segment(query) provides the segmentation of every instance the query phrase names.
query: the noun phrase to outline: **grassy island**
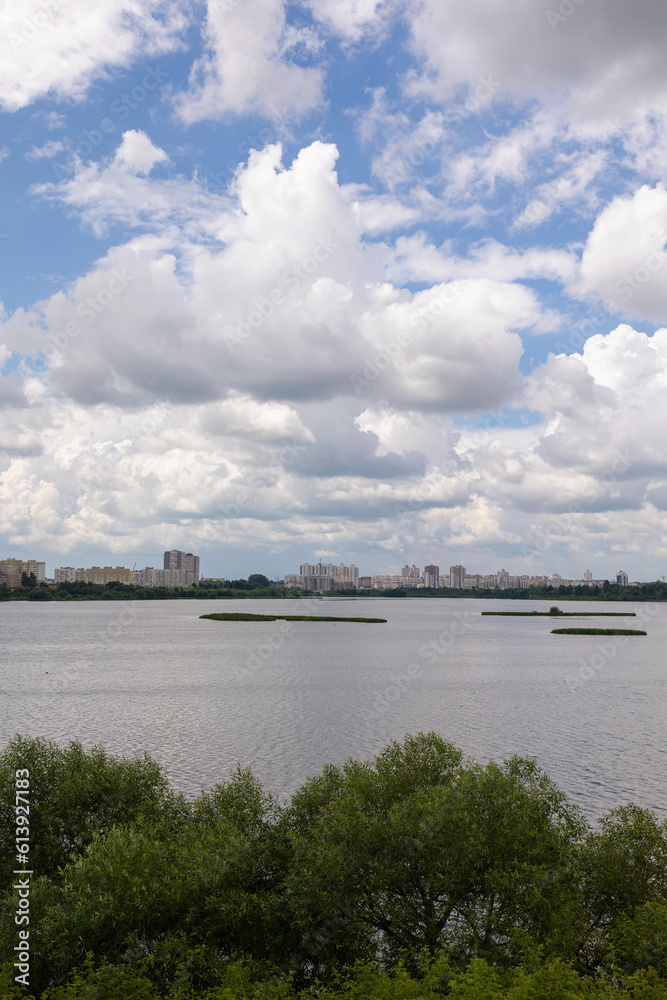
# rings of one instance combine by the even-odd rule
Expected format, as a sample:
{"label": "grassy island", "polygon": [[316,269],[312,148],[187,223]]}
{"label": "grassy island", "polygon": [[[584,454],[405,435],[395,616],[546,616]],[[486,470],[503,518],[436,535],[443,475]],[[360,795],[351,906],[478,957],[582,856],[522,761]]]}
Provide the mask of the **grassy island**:
{"label": "grassy island", "polygon": [[202,619],[208,619],[218,621],[274,621],[278,620],[291,621],[336,622],[375,623],[386,623],[387,619],[356,617],[343,617],[300,615],[282,615],[239,613],[214,613],[198,616]]}
{"label": "grassy island", "polygon": [[588,635],[647,635],[646,631],[627,629],[607,629],[585,628],[564,628],[562,629],[556,629],[552,630],[551,634],[565,634]]}
{"label": "grassy island", "polygon": [[501,616],[525,616],[562,617],[606,616],[634,617],[637,613],[631,612],[564,612],[559,610],[546,612],[534,611],[521,612],[499,611],[491,611],[481,612],[482,615]]}

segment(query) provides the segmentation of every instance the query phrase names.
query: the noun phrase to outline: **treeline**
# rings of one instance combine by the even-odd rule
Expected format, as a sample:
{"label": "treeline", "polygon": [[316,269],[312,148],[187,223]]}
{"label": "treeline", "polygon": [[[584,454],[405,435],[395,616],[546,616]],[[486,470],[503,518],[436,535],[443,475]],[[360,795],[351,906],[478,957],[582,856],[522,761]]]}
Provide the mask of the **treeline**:
{"label": "treeline", "polygon": [[[131,600],[198,599],[289,598],[312,597],[314,593],[285,588],[281,582],[271,582],[261,574],[252,574],[249,578],[215,583],[201,581],[197,586],[185,588],[144,587],[112,582],[102,585],[81,582],[60,584],[55,588],[44,585],[10,589],[5,585],[0,583],[0,600]],[[613,583],[592,587],[560,586],[556,588],[543,586],[520,589],[475,589],[465,590],[446,588],[395,588],[383,591],[359,591],[354,588],[329,592],[324,596],[406,597],[418,599],[430,598],[527,599],[552,600],[556,597],[569,600],[630,601],[667,601],[667,582],[656,581],[632,587],[624,587]]]}
{"label": "treeline", "polygon": [[193,587],[174,588],[162,587],[145,587],[113,581],[103,585],[83,582],[82,581],[61,583],[54,588],[43,584],[36,586],[11,589],[0,584],[0,600],[35,600],[40,601],[59,600],[116,600],[215,599],[285,597],[285,588],[280,584],[271,583],[263,574],[253,574],[247,579],[232,580],[223,584],[204,581]]}
{"label": "treeline", "polygon": [[585,586],[563,585],[557,587],[537,586],[526,588],[499,589],[495,588],[473,588],[464,590],[456,588],[430,588],[398,587],[380,591],[358,591],[353,589],[336,591],[336,595],[347,595],[362,594],[367,597],[404,597],[422,599],[434,597],[464,599],[468,598],[489,599],[505,599],[509,600],[526,599],[552,600],[556,597],[569,600],[652,601],[667,601],[667,582],[656,581],[633,586],[622,586],[607,581],[603,586]]}
{"label": "treeline", "polygon": [[391,592],[383,592],[388,596],[428,597],[435,596],[456,598],[534,599],[547,599],[552,600],[556,597],[571,600],[650,601],[667,601],[667,583],[663,581],[648,582],[635,586],[623,586],[606,581],[602,586],[585,586],[561,585],[557,587],[535,586],[527,588],[497,589],[474,588],[467,590],[444,588],[398,588]]}
{"label": "treeline", "polygon": [[[0,996],[49,1000],[278,1000],[436,1000],[572,1000],[608,997],[667,1000],[667,826],[647,810],[629,804],[610,811],[594,829],[534,761],[515,757],[501,764],[478,765],[431,732],[392,743],[372,761],[327,766],[281,806],[247,770],[238,769],[230,780],[190,801],[171,790],[160,767],[146,755],[133,760],[115,760],[99,748],[86,752],[77,742],[62,748],[44,740],[15,737],[0,756],[1,833]],[[15,774],[30,775],[30,986],[15,984],[16,913]]]}

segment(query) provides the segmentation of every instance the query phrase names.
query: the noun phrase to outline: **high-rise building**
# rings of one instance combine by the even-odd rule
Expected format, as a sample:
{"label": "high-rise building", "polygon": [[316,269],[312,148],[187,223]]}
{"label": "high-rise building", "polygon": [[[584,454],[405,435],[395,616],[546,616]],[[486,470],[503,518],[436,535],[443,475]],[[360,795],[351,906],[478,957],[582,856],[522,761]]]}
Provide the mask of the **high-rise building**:
{"label": "high-rise building", "polygon": [[435,565],[427,565],[424,569],[424,586],[428,588],[437,588],[440,586],[439,573],[439,566]]}
{"label": "high-rise building", "polygon": [[371,577],[371,588],[377,590],[382,590],[400,588],[422,588],[424,585],[423,578],[419,576],[387,575],[375,575]]}
{"label": "high-rise building", "polygon": [[45,562],[34,560],[24,560],[8,558],[0,561],[0,583],[4,583],[11,588],[18,588],[22,586],[23,573],[27,576],[34,575],[36,583],[44,582],[45,578]]}
{"label": "high-rise building", "polygon": [[619,570],[616,576],[616,583],[621,586],[628,586],[629,579],[627,574],[624,570]]}
{"label": "high-rise building", "polygon": [[199,582],[200,568],[200,558],[190,553],[186,553],[179,550],[164,551],[164,561],[163,566],[164,570],[181,570],[188,574],[192,574],[192,578],[188,577],[189,582],[196,584]]}
{"label": "high-rise building", "polygon": [[77,582],[82,582],[100,585],[104,585],[110,582],[117,582],[128,584],[132,583],[132,571],[125,567],[102,567],[95,566],[88,568],[59,567],[54,569],[54,580],[55,584]]}
{"label": "high-rise building", "polygon": [[584,582],[590,582],[593,580],[593,576],[591,571],[587,569],[587,570],[584,571],[583,578]]}
{"label": "high-rise building", "polygon": [[416,579],[420,577],[419,568],[415,565],[409,566],[407,565],[402,568],[401,575],[404,578]]}
{"label": "high-rise building", "polygon": [[77,573],[79,572],[83,573],[83,570],[78,570],[73,567],[62,567],[54,569],[54,580],[55,584],[68,583],[72,583],[77,581]]}
{"label": "high-rise building", "polygon": [[9,558],[0,561],[0,583],[4,583],[11,588],[17,588],[21,586],[22,578],[22,570],[23,564],[21,560]]}
{"label": "high-rise building", "polygon": [[450,587],[454,589],[464,589],[466,573],[466,569],[463,565],[450,566]]}
{"label": "high-rise building", "polygon": [[358,587],[359,574],[358,567],[353,564],[349,566],[317,563],[319,564],[301,564],[299,574],[289,575],[290,586],[294,586],[310,591],[322,591],[352,589]]}

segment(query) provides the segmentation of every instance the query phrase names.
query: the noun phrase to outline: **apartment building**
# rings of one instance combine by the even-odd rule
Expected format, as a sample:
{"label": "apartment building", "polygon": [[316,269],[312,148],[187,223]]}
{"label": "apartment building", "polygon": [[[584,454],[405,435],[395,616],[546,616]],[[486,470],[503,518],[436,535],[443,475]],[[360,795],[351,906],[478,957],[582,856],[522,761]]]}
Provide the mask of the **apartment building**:
{"label": "apartment building", "polygon": [[34,560],[29,560],[25,561],[11,558],[0,560],[0,583],[4,583],[9,587],[13,589],[22,586],[23,573],[29,576],[34,573],[35,579],[38,584],[45,581],[46,573],[46,567],[45,562]]}
{"label": "apartment building", "polygon": [[319,564],[301,564],[298,574],[286,574],[284,583],[287,588],[296,588],[308,591],[329,591],[349,589],[358,587],[359,579],[359,568],[353,564],[347,566],[343,564]]}
{"label": "apartment building", "polygon": [[146,567],[141,570],[133,571],[131,582],[135,585],[145,587],[163,587],[174,588],[189,587],[199,582],[198,575],[195,571],[184,568],[169,568],[165,569]]}
{"label": "apartment building", "polygon": [[[198,584],[200,576],[200,557],[195,555],[178,550],[164,551],[163,566],[164,571],[181,571],[191,575],[187,578],[193,583]],[[189,584],[177,584],[180,585],[191,585]]]}
{"label": "apartment building", "polygon": [[380,590],[398,588],[419,588],[424,587],[424,581],[421,576],[385,575],[375,575],[371,577],[371,589]]}

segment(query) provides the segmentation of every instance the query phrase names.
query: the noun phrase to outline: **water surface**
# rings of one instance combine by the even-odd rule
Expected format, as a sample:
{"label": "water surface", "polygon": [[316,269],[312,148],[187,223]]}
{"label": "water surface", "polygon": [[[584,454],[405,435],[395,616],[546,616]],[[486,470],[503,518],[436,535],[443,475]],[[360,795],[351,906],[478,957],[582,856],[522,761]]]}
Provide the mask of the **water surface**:
{"label": "water surface", "polygon": [[[562,610],[635,610],[645,619],[600,619],[612,626],[646,628],[647,637],[630,637],[617,645],[599,636],[553,636],[551,619],[482,617],[481,610],[548,610],[544,602],[459,599],[342,599],[326,601],[169,601],[45,603],[13,602],[0,604],[0,745],[16,732],[66,742],[74,737],[88,746],[101,742],[113,754],[131,755],[146,750],[164,765],[174,786],[192,795],[226,778],[237,763],[251,767],[267,788],[285,797],[328,762],[370,757],[390,741],[421,730],[435,730],[477,760],[502,759],[514,753],[534,757],[592,819],[614,805],[632,800],[667,815],[667,714],[666,673],[667,605],[558,601]],[[218,611],[302,613],[306,604],[317,614],[386,617],[387,625],[331,623],[229,622],[200,621],[198,615]]]}

